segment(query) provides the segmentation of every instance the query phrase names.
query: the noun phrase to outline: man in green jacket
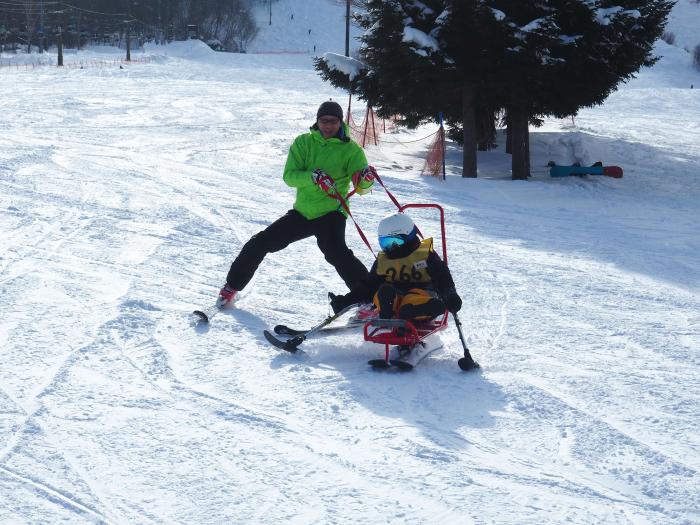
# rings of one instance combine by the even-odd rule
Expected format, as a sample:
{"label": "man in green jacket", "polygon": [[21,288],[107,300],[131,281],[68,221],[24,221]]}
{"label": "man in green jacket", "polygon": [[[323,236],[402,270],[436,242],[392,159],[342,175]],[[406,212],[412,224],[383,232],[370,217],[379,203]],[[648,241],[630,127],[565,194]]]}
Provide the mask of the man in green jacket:
{"label": "man in green jacket", "polygon": [[373,184],[375,171],[368,163],[362,148],[350,138],[348,126],[343,123],[343,111],[339,104],[333,101],[326,101],[318,108],[316,122],[308,132],[297,137],[290,148],[282,179],[287,185],[296,189],[296,199],[292,210],[250,239],[233,262],[227,276],[226,283],[219,293],[220,303],[232,302],[237,292],[246,286],[267,254],[282,250],[292,243],[313,236],[325,258],[336,270],[350,290],[368,275],[368,270],[355,256],[345,242],[346,213],[341,202],[335,195],[346,196],[351,183],[359,194],[367,193]]}

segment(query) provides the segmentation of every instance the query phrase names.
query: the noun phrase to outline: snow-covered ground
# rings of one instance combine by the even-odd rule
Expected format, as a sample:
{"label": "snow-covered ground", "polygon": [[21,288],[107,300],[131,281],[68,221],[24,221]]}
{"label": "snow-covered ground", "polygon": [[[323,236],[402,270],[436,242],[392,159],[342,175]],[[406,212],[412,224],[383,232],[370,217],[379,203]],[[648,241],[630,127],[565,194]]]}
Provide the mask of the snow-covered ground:
{"label": "snow-covered ground", "polygon": [[[321,54],[325,52],[345,53],[345,26],[346,4],[345,0],[277,0],[271,3],[255,4],[254,14],[259,30],[255,38],[247,47],[248,52],[264,52]],[[353,23],[350,28],[350,50],[356,50],[359,44],[357,38],[363,31]],[[358,10],[353,6],[352,11]]]}
{"label": "snow-covered ground", "polygon": [[[472,353],[484,368],[465,374],[455,366],[462,349],[453,324],[441,335],[446,348],[409,374],[373,373],[365,362],[384,352],[355,334],[337,334],[304,342],[305,353],[293,355],[269,347],[261,332],[277,323],[308,327],[328,314],[326,294],[344,287],[310,239],[267,258],[236,308],[216,316],[208,329],[190,325],[190,311],[210,305],[242,243],[292,206],[293,192],[281,179],[289,143],[312,123],[318,104],[332,95],[345,106],[346,96],[319,81],[308,56],[218,54],[192,42],[145,48],[148,65],[0,71],[3,111],[0,120],[0,500],[0,523],[559,523],[700,524],[700,384],[700,233],[700,90],[700,75],[688,66],[686,53],[661,43],[656,50],[666,58],[613,95],[603,107],[582,111],[575,121],[551,121],[532,134],[534,178],[526,182],[511,182],[508,157],[500,150],[480,156],[480,179],[458,177],[459,150],[450,148],[447,182],[419,176],[427,143],[412,141],[434,132],[433,126],[385,135],[367,154],[400,202],[438,202],[446,208],[449,262],[465,304],[461,316]],[[545,166],[548,160],[616,163],[626,169],[624,178],[549,179]],[[379,219],[394,209],[384,192],[353,199],[354,214],[372,240]],[[372,256],[349,224],[348,243],[369,266]],[[429,213],[413,214],[424,232],[438,234],[438,222]]]}
{"label": "snow-covered ground", "polygon": [[676,0],[673,8],[669,16],[666,28],[666,32],[671,33],[675,36],[675,45],[687,51],[692,52],[694,48],[700,44],[700,35],[698,31],[698,10],[700,7],[696,0]]}

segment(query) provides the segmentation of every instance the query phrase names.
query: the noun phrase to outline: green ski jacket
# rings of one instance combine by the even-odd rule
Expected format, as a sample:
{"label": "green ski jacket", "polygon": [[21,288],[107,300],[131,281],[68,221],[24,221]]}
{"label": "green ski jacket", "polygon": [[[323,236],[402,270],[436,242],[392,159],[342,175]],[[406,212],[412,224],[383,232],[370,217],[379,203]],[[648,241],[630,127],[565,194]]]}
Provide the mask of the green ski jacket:
{"label": "green ski jacket", "polygon": [[[312,181],[312,172],[316,169],[321,169],[333,179],[337,188],[343,197],[347,194],[353,173],[363,170],[368,164],[363,149],[355,142],[349,138],[349,130],[347,124],[343,123],[344,138],[334,137],[325,140],[315,124],[309,132],[298,136],[291,145],[284,170],[283,180],[289,186],[297,189],[296,199],[293,207],[307,219],[314,219],[336,210],[346,214],[338,200],[329,196]],[[361,189],[365,190],[372,186],[373,182],[362,181]]]}

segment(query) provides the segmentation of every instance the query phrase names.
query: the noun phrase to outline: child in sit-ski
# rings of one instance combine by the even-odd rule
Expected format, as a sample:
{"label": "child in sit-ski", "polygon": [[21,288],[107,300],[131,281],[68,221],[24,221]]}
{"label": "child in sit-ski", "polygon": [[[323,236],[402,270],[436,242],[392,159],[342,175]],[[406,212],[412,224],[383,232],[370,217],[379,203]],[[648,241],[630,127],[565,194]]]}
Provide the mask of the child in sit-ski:
{"label": "child in sit-ski", "polygon": [[410,217],[403,213],[396,213],[386,217],[379,223],[378,230],[379,243],[381,250],[367,277],[352,288],[348,294],[339,296],[330,293],[331,306],[336,313],[354,303],[373,302],[379,311],[379,318],[384,319],[396,318],[414,321],[426,321],[434,318],[443,313],[446,309],[453,313],[460,311],[462,301],[456,291],[453,279],[447,266],[434,251],[432,238],[421,240],[418,236],[418,230]]}

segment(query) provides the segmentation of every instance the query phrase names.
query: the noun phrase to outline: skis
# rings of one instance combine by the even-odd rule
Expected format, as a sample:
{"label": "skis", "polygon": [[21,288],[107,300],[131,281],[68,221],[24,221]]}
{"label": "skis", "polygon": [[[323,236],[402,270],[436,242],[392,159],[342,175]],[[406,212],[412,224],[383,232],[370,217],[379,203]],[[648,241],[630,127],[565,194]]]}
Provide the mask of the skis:
{"label": "skis", "polygon": [[284,340],[278,338],[266,329],[263,333],[264,336],[269,343],[278,348],[294,353],[298,349],[299,345],[305,341],[308,337],[316,333],[340,317],[348,311],[360,305],[358,304],[352,304],[333,315],[329,316],[309,330],[297,334],[288,339]]}
{"label": "skis", "polygon": [[367,362],[373,369],[378,370],[395,369],[399,371],[411,371],[428,356],[443,348],[443,344],[439,337],[435,336],[424,339],[412,347],[404,346],[395,346],[390,349],[389,360],[381,359],[372,359]]}
{"label": "skis", "polygon": [[208,323],[216,314],[224,309],[229,303],[224,301],[220,298],[217,298],[216,303],[210,307],[203,310],[196,310],[191,313],[195,318],[195,323]]}
{"label": "skis", "polygon": [[263,334],[266,340],[271,344],[277,348],[293,353],[297,352],[298,346],[306,339],[303,333],[297,335],[287,340],[283,340],[279,339],[273,335],[267,330],[263,330]]}
{"label": "skis", "polygon": [[564,166],[556,165],[552,162],[549,163],[551,177],[579,176],[588,175],[602,175],[614,178],[623,178],[623,171],[621,167],[617,166],[603,166],[602,163],[597,163],[592,166],[582,166],[576,165]]}
{"label": "skis", "polygon": [[[350,320],[346,325],[326,326],[319,332],[335,332],[363,326],[366,321],[364,320]],[[281,324],[275,326],[273,330],[275,334],[291,337],[300,335],[308,332],[310,330],[305,330],[295,329]]]}
{"label": "skis", "polygon": [[[297,330],[284,325],[276,325],[273,330],[275,334],[267,330],[263,330],[263,335],[268,342],[275,347],[294,354],[309,336],[319,335],[325,332],[338,331],[364,325],[369,320],[352,319],[344,325],[329,326],[348,311],[359,306],[359,304],[354,304],[325,319],[309,330]],[[380,370],[392,369],[400,371],[411,371],[426,358],[444,347],[438,335],[433,333],[412,346],[405,345],[393,346],[389,349],[388,359],[372,359],[367,362],[374,369]],[[458,328],[464,349],[464,356],[457,361],[460,369],[466,371],[479,368],[479,364],[473,360],[464,342],[460,323],[455,313],[453,315]],[[405,323],[404,321],[392,320],[384,320],[385,323]]]}

